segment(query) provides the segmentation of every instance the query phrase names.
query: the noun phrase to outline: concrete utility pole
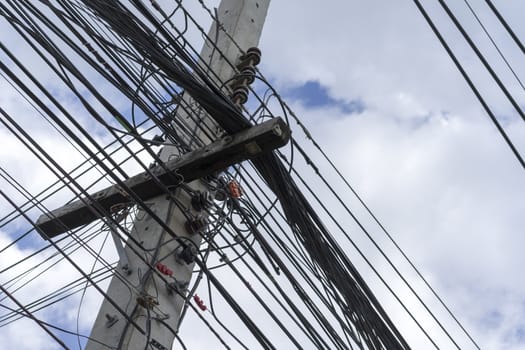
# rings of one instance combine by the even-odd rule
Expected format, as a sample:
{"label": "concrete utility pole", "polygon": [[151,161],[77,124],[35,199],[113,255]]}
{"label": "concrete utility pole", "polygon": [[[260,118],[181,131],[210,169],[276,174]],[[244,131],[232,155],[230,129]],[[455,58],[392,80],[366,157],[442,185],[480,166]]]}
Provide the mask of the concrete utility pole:
{"label": "concrete utility pole", "polygon": [[[170,292],[164,282],[154,274],[147,274],[149,269],[129,247],[133,243],[128,241],[126,248],[128,275],[124,272],[126,263],[121,260],[117,268],[125,277],[113,276],[107,293],[149,336],[142,334],[122,316],[108,300],[104,300],[100,309],[90,337],[100,343],[89,340],[86,347],[87,350],[106,349],[101,343],[115,348],[131,350],[145,349],[146,345],[160,350],[173,348],[174,334],[167,328],[178,329],[179,317],[186,300],[176,293]],[[178,244],[150,217],[140,212],[136,218],[131,234],[147,251],[141,256],[154,265],[159,261],[173,271],[173,280],[183,289],[190,281],[194,263],[187,264],[175,258]],[[224,30],[234,39],[242,50],[257,46],[269,5],[269,0],[222,0],[217,13]],[[186,221],[184,216],[174,203],[162,195],[148,201],[151,205],[151,209],[161,218],[179,235],[188,238],[200,246],[200,236],[187,234],[184,226]],[[232,78],[234,72],[227,62],[213,48],[210,43],[205,43],[201,56],[202,61],[209,61],[211,68],[222,81]],[[230,62],[235,63],[241,54],[238,47],[219,29],[217,45]],[[191,208],[190,197],[181,190],[176,193],[178,201],[186,207]],[[175,151],[175,147],[165,147],[161,153],[161,159],[168,160]],[[204,184],[198,180],[189,184],[195,189],[205,190]],[[209,36],[213,41],[216,36],[216,25],[212,24]],[[129,286],[137,286],[143,290],[142,296]],[[203,140],[207,145],[212,140]],[[200,120],[209,124],[210,120]],[[137,251],[141,251],[141,247],[135,247]],[[183,99],[189,100],[189,96],[184,96]]]}

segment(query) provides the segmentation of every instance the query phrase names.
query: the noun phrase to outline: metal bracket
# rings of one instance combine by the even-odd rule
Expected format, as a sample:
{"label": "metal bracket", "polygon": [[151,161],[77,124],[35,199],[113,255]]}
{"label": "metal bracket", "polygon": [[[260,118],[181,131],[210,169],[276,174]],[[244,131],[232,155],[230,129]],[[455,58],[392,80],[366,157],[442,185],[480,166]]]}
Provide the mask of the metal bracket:
{"label": "metal bracket", "polygon": [[183,295],[186,291],[188,287],[189,283],[190,282],[187,282],[179,281],[175,279],[175,281],[170,283],[167,283],[166,286],[169,294],[171,294],[175,293]]}
{"label": "metal bracket", "polygon": [[109,328],[110,328],[119,320],[117,316],[115,315],[106,314],[106,327]]}
{"label": "metal bracket", "polygon": [[115,246],[116,247],[120,262],[120,265],[123,271],[128,275],[130,275],[133,271],[129,261],[129,259],[126,251],[113,223],[108,223]]}
{"label": "metal bracket", "polygon": [[153,339],[150,342],[151,346],[152,346],[160,350],[169,350],[157,341],[158,340]]}
{"label": "metal bracket", "polygon": [[136,298],[137,304],[145,308],[150,310],[159,305],[159,302],[152,296],[144,294],[144,295],[139,296]]}

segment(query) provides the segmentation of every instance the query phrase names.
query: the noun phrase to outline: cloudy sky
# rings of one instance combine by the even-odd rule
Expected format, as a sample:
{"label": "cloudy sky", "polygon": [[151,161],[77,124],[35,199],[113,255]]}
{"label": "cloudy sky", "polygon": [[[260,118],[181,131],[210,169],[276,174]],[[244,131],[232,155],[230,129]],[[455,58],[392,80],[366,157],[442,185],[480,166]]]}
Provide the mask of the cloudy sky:
{"label": "cloudy sky", "polygon": [[[288,1],[272,3],[262,41],[264,56],[263,71],[272,78],[292,103],[293,107],[344,173],[448,304],[470,330],[484,349],[518,349],[524,347],[525,333],[524,285],[520,277],[524,261],[522,252],[525,206],[522,199],[525,192],[523,170],[442,48],[412,1]],[[518,149],[525,152],[525,125],[500,92],[435,2],[426,1],[431,14],[508,132]],[[453,9],[500,74],[522,107],[524,92],[502,62],[463,1],[456,1]],[[472,1],[471,4],[519,76],[525,73],[523,55],[513,44],[482,1]],[[522,3],[500,3],[501,11],[519,37],[525,37],[525,30],[519,19],[524,9]]]}
{"label": "cloudy sky", "polygon": [[[525,179],[522,168],[441,46],[412,1],[332,1],[289,0],[272,1],[260,45],[263,53],[262,72],[272,83],[415,264],[483,349],[523,349],[525,345],[525,284],[521,278],[524,263],[522,229],[525,222]],[[521,153],[525,155],[525,125],[439,7],[436,1],[425,1],[430,13]],[[525,92],[506,67],[463,1],[455,1],[452,8],[492,64],[520,105],[524,107]],[[472,0],[471,4],[520,78],[525,78],[525,63],[522,52],[518,50],[482,0]],[[24,170],[28,165],[11,151],[15,144],[0,126],[3,146],[0,150],[0,164],[19,177],[20,181],[35,191],[45,186],[47,175],[37,176]],[[400,255],[387,241],[381,231],[370,222],[371,230],[400,268],[456,334],[460,333]],[[29,321],[20,321],[16,327],[0,327],[0,344],[8,344],[19,349],[48,349],[50,341],[46,334],[36,329],[26,338],[20,336],[21,323],[31,326]],[[495,3],[520,38],[525,38],[525,27],[520,20],[525,10],[525,3]],[[46,133],[39,135],[65,164],[76,164],[53,138]],[[15,261],[35,248],[29,244],[9,251],[0,261]],[[411,333],[412,324],[399,325],[415,348],[427,348],[423,341]],[[0,247],[6,246],[15,235],[0,231]],[[339,186],[341,193],[357,210],[359,206],[344,187]],[[4,97],[0,99],[3,106],[16,104],[16,99]],[[73,303],[63,305],[66,316],[74,320],[77,316],[66,311]],[[17,46],[8,37],[2,38],[16,50]],[[357,241],[364,240],[360,231],[354,230]],[[73,271],[55,271],[54,277]],[[321,159],[312,147],[312,158]],[[3,213],[9,207],[2,202],[0,207]],[[294,137],[305,139],[298,129]],[[327,168],[327,177],[337,179]],[[90,325],[87,320],[80,328],[85,329]],[[357,212],[366,221],[366,212]],[[473,345],[463,341],[464,349]],[[208,5],[215,6],[217,2],[206,1]]]}

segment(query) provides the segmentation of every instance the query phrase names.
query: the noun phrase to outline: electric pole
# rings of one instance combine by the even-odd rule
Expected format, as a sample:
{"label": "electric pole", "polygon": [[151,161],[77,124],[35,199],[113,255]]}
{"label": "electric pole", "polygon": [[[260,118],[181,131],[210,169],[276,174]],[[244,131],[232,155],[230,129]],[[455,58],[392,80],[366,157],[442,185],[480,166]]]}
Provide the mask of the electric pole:
{"label": "electric pole", "polygon": [[[143,246],[135,246],[129,239],[124,249],[118,237],[114,237],[121,259],[117,268],[119,275],[112,278],[107,294],[144,332],[140,331],[123,316],[107,299],[103,301],[86,347],[87,350],[105,349],[104,344],[115,348],[128,350],[143,349],[147,346],[159,349],[171,349],[175,336],[172,331],[178,329],[181,311],[190,296],[185,294],[185,290],[192,276],[193,264],[176,258],[179,244],[164,229],[145,213],[139,212],[130,235]],[[244,51],[251,47],[257,47],[269,4],[269,0],[222,0],[217,12],[220,28],[213,23],[208,36],[215,41],[218,48],[226,58],[221,56],[210,42],[205,43],[201,53],[201,61],[209,63],[211,69],[222,82],[232,78],[234,70],[227,61],[235,63],[241,55],[239,47]],[[196,246],[200,246],[200,235],[187,233],[185,216],[178,206],[164,194],[149,200],[150,207],[177,235],[193,242]],[[167,277],[173,281],[171,289],[154,273],[148,273],[149,267],[143,260],[147,261],[154,266],[159,262],[170,270]],[[187,208],[191,208],[191,199],[187,193],[177,190],[175,194],[178,203]],[[161,159],[166,162],[173,154],[177,155],[175,147],[165,147],[161,153]],[[204,191],[206,186],[197,179],[189,184],[193,189]],[[208,144],[212,141],[199,134],[192,136],[199,138]],[[212,123],[206,116],[201,119],[200,123]],[[187,101],[191,98],[185,94],[182,98]],[[138,286],[140,293],[130,286]],[[140,257],[135,252],[145,251]],[[199,125],[194,125],[197,131]],[[172,288],[178,288],[178,293]]]}

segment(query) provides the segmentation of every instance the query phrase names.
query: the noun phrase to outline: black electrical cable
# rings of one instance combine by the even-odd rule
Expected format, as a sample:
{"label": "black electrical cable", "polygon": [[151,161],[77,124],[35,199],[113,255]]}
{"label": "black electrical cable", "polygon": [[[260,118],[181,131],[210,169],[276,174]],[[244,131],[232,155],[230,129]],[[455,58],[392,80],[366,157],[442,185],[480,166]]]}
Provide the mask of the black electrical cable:
{"label": "black electrical cable", "polygon": [[[145,205],[143,201],[139,198],[117,177],[108,171],[108,172],[117,183],[120,186],[125,190],[126,190],[131,197],[142,205],[142,209],[146,211],[148,214],[157,219],[157,222],[166,229],[170,230],[169,229],[166,224],[156,217],[156,215]],[[77,136],[71,133],[70,132],[70,136],[74,138],[78,144],[83,145],[83,148],[92,156],[94,156],[94,154],[90,149],[85,146],[83,144]],[[48,112],[53,119],[62,126],[63,129],[69,133],[69,129],[59,120],[51,113],[48,111]],[[33,95],[34,100],[38,102],[43,109],[48,110],[48,109],[43,103],[34,96],[31,91],[27,90],[26,93]],[[97,163],[106,170],[108,169],[105,164],[96,159]],[[144,164],[143,166],[154,179],[156,179],[156,175],[152,174]],[[51,100],[56,102],[52,96],[48,95]],[[157,182],[162,187],[166,188],[161,182]],[[14,76],[11,76],[12,79],[17,80],[19,79]],[[0,67],[5,67],[0,61]],[[64,114],[68,115],[67,111],[63,110]],[[167,190],[166,192],[171,196],[171,192]],[[19,82],[20,86],[24,87],[24,85]],[[10,70],[6,69],[4,71],[10,72]],[[25,72],[31,77],[28,71]],[[3,47],[0,42],[0,48]],[[60,107],[60,103],[56,105]],[[69,120],[72,120],[71,115]],[[54,167],[57,167],[56,163]],[[85,190],[82,191],[85,193]]]}
{"label": "black electrical cable", "polygon": [[[35,312],[54,305],[69,297],[81,292],[84,288],[84,279],[81,277],[67,284],[48,294],[25,305],[25,307]],[[100,283],[112,277],[112,271],[108,271],[104,269],[98,269],[91,277],[95,282]],[[1,327],[5,326],[17,320],[15,313],[5,315],[0,318],[0,322],[2,322]]]}
{"label": "black electrical cable", "polygon": [[525,90],[525,86],[522,82],[513,68],[493,38],[479,17],[474,9],[471,5],[468,0],[464,0],[465,3],[469,10],[473,15],[491,42],[492,44],[495,48],[507,67],[511,72],[523,90]]}
{"label": "black electrical cable", "polygon": [[[300,266],[293,256],[290,251],[284,250],[283,251],[288,257],[293,266],[299,271],[307,283],[315,290],[317,289],[313,285],[309,280],[308,276],[300,267]],[[272,238],[276,241],[277,245],[281,250],[288,246],[290,246],[281,241],[280,235],[272,234]],[[276,227],[279,227],[284,235],[284,237],[287,237],[287,232],[282,231],[282,227],[273,217],[273,213],[268,216],[273,219]],[[319,291],[316,291],[317,295],[323,302],[328,308],[330,303],[321,295]],[[318,275],[313,266],[308,266],[308,267],[317,279],[321,279],[321,276]],[[316,318],[319,319],[320,314],[318,310],[312,309],[313,315],[317,315]],[[319,325],[323,327],[328,323],[325,319],[324,321],[320,321]],[[288,266],[280,264],[280,266],[285,270],[285,274],[288,270]],[[294,280],[293,276],[288,274],[287,278],[291,281],[295,281]],[[303,259],[308,259],[303,251],[301,252]],[[303,291],[300,298],[303,299],[307,298]],[[306,305],[310,306],[315,305],[309,301]],[[271,228],[267,225],[268,232],[272,232]],[[263,195],[267,197],[264,191],[259,190]],[[297,284],[294,288],[298,290]],[[249,171],[245,173],[249,175]],[[293,244],[290,240],[289,242]],[[321,315],[321,319],[323,318]],[[335,333],[329,332],[333,334]]]}
{"label": "black electrical cable", "polygon": [[[88,38],[99,47],[105,56],[92,52],[98,63],[81,53],[79,47],[67,38],[64,32],[57,29],[55,33],[118,90],[122,87],[124,95],[143,112],[146,119],[163,130],[165,134],[184,149],[184,142],[177,131],[161,115],[168,113],[162,104],[167,102],[161,91],[176,85],[190,92],[196,103],[183,101],[178,106],[188,111],[188,118],[197,124],[201,118],[199,110],[204,108],[226,132],[231,133],[251,125],[220,91],[220,81],[213,79],[213,70],[198,65],[196,51],[183,39],[189,17],[184,15],[184,32],[174,38],[163,26],[173,25],[163,10],[159,21],[140,1],[132,1],[137,11],[131,13],[119,3],[110,5],[98,0],[83,0],[94,13],[85,12],[89,18],[80,18],[80,8],[77,2],[60,1],[60,5],[66,9],[75,7],[75,11],[54,12],[62,22],[74,24],[73,36],[86,43]],[[282,242],[266,222],[266,218],[276,220],[270,211],[277,211],[280,225],[289,224],[291,228],[285,239],[291,241],[291,245],[282,247],[283,252],[305,280],[342,327],[344,336],[351,334],[354,342],[361,348],[408,348],[381,309],[359,275],[348,266],[349,260],[313,212],[291,178],[292,165],[285,169],[274,154],[254,161],[256,172],[277,195],[281,202],[281,209],[273,198],[264,208],[262,214],[257,217],[255,207],[229,213],[230,227],[239,233],[254,234],[271,264],[282,269],[287,263],[277,261],[277,254],[256,229],[261,228],[276,242]],[[103,120],[100,114],[89,108],[72,79],[77,79],[111,113],[116,112],[108,105],[109,101],[95,91],[86,76],[52,46],[44,31],[35,24],[25,27],[18,22],[12,22],[24,30],[52,56],[58,60],[54,66],[42,57],[94,118],[99,121],[132,157],[133,153],[121,140],[122,135],[133,136],[128,130],[121,134]],[[200,270],[215,287],[264,348],[273,348],[270,339],[259,330],[248,313],[234,300],[223,285],[211,272],[205,258],[196,260]],[[219,217],[215,221],[207,239],[208,249],[213,248],[221,255],[228,248],[244,263],[249,256],[273,284],[273,279],[252,244],[216,244],[217,233],[228,222]],[[348,338],[343,341],[315,305],[310,305],[309,292],[302,290],[292,271],[286,271],[285,275],[320,326],[320,332],[324,332],[337,349],[352,347]],[[121,166],[116,164],[111,168],[104,165],[103,160],[95,156],[96,164],[108,174],[110,179],[120,186],[121,180],[113,174]],[[179,117],[171,121],[181,127],[191,144],[198,140],[191,134],[195,131]],[[130,192],[130,202],[136,203],[157,221],[163,221],[151,212],[146,204]],[[42,13],[25,1],[28,12],[16,12],[27,19],[31,16],[42,17]],[[138,140],[154,160],[159,162],[158,156],[150,153],[145,137]],[[309,327],[309,320],[297,309],[297,316],[305,328]],[[85,144],[71,134],[72,139],[90,155]],[[63,174],[62,178],[74,187],[78,185],[76,181]],[[68,133],[68,127],[56,118],[55,124]],[[140,98],[130,86],[142,86]],[[78,195],[87,193],[79,186],[74,192]],[[48,20],[41,18],[41,22],[54,31]],[[208,124],[199,127],[213,135]],[[319,279],[320,289],[313,283],[312,276]],[[318,332],[308,332],[319,342]],[[173,235],[172,230],[159,222],[166,231]],[[115,64],[111,69],[107,67],[108,59]],[[133,158],[141,167],[146,167],[139,159]],[[216,17],[217,31],[223,30]],[[283,323],[283,331],[293,338]],[[84,132],[82,126],[75,125],[80,132]],[[143,15],[146,21],[138,19],[138,14]],[[282,296],[285,292],[274,285]],[[291,199],[283,198],[285,194],[291,194]],[[208,324],[208,328],[217,335],[212,326]],[[150,274],[153,268],[150,262],[148,267]],[[124,74],[121,79],[117,67]],[[120,86],[124,78],[129,82]],[[84,239],[77,241],[78,245],[83,244]],[[256,180],[254,185],[259,186],[260,180]],[[198,81],[189,72],[196,74]],[[143,67],[148,70],[144,76]],[[310,272],[303,270],[304,265]]]}
{"label": "black electrical cable", "polygon": [[472,49],[483,64],[486,69],[490,74],[498,86],[507,98],[521,118],[525,121],[525,114],[521,108],[521,107],[515,100],[488,62],[479,49],[470,37],[455,15],[450,9],[444,0],[438,0],[441,5],[458,30],[462,35]]}
{"label": "black electrical cable", "polygon": [[[91,281],[93,286],[103,295],[105,294],[98,285],[94,284],[91,280],[76,264],[52,241],[50,242],[66,259],[70,263],[80,272],[85,276],[85,278]],[[123,312],[119,306],[111,299],[107,300],[125,317],[142,333],[145,332],[135,322],[131,320],[127,314]],[[5,118],[9,120],[12,124],[16,126],[15,121],[0,108],[0,111]],[[5,199],[18,210],[20,210],[2,191],[1,193]],[[21,215],[28,221],[34,225],[29,217],[25,213],[21,211]],[[21,128],[17,130],[24,134],[25,138],[31,139]],[[47,155],[48,160],[52,163],[55,162]],[[9,129],[11,129],[9,125],[4,123],[5,126]],[[33,142],[36,148],[40,148],[40,147]],[[151,215],[158,220],[155,214]],[[54,165],[59,168],[61,168],[56,164]],[[143,209],[147,209],[146,205]],[[40,149],[41,153],[43,151]],[[65,172],[62,173],[66,174]],[[161,220],[158,221],[162,222]]]}
{"label": "black electrical cable", "polygon": [[[79,304],[77,310],[76,325],[76,329],[77,335],[79,332],[79,321],[81,310],[82,303],[84,299],[87,288],[89,284],[87,280],[86,283],[80,297]],[[99,260],[107,239],[109,237],[110,233],[108,232],[104,238],[97,253],[97,256],[94,261],[90,270],[89,275],[92,275],[96,266],[96,264]],[[79,346],[79,350],[83,350],[80,342],[80,338],[81,337],[77,336],[78,346]]]}
{"label": "black electrical cable", "polygon": [[[385,259],[390,267],[394,270],[396,274],[409,289],[411,293],[415,296],[418,301],[424,308],[453,344],[459,349],[459,346],[451,335],[428,306],[421,298],[395,265],[376,241],[344,202],[327,180],[322,175],[317,168],[317,174],[325,185],[341,204],[345,210],[357,224],[361,230],[376,248]],[[295,176],[300,180],[317,202],[325,211],[328,216],[334,221],[344,235],[354,246],[359,252],[359,250],[342,226],[340,225],[320,199],[306,182],[304,178],[294,169]],[[400,302],[403,307],[422,331],[429,337],[429,336],[413,315],[408,310],[404,304],[394,293],[395,298]],[[300,146],[296,144],[296,148],[300,151],[307,160],[308,158]],[[365,255],[361,253],[361,254],[366,261]],[[373,268],[371,263],[369,263],[369,267]],[[429,339],[435,345],[436,345],[433,340]],[[296,143],[294,139],[292,142]]]}
{"label": "black electrical cable", "polygon": [[415,4],[448,54],[467,83],[497,129],[513,153],[523,169],[525,170],[525,162],[516,148],[502,127],[494,114],[465,70],[439,31],[423,6],[419,0],[413,0]]}
{"label": "black electrical cable", "polygon": [[[236,275],[243,283],[246,287],[249,292],[256,298],[259,303],[266,311],[272,319],[287,336],[298,349],[302,349],[302,347],[297,340],[288,330],[284,325],[274,313],[268,306],[251,285],[243,276],[241,272],[232,264],[228,264],[229,266]],[[254,259],[263,271],[266,269],[255,259]],[[251,257],[254,258],[254,256]]]}
{"label": "black electrical cable", "polygon": [[[311,252],[315,250],[324,251],[321,256],[313,256],[325,269],[341,269],[339,273],[347,269],[339,267],[337,260],[327,259],[327,256],[331,256],[334,253],[333,248],[340,249],[335,247],[333,240],[320,224],[319,220],[295,186],[289,180],[281,181],[277,181],[269,175],[269,173],[275,173],[276,168],[280,172],[279,176],[288,176],[281,164],[276,162],[275,158],[264,159],[264,161],[254,160],[255,164],[262,173],[267,173],[266,179],[270,181],[270,186],[278,195],[288,217],[296,225],[296,233],[298,228],[301,228],[301,234],[307,234],[301,238]],[[392,346],[399,347],[409,347],[405,344],[399,343],[402,339],[399,334],[389,332],[395,328],[384,312],[372,296],[371,292],[365,289],[360,291],[348,285],[350,280],[339,279],[331,280],[341,291],[347,293],[348,287],[358,293],[355,297],[360,298],[365,296],[357,296],[364,291],[367,295],[367,298],[375,304],[374,306],[381,316],[376,315],[387,322],[388,326],[382,323],[379,319],[372,321],[381,328],[380,332]],[[319,242],[318,234],[311,231],[313,229],[316,231],[321,229],[320,233],[327,241],[323,242]],[[360,326],[361,331],[370,332],[371,330],[368,326],[364,324]],[[316,226],[304,226],[312,220],[316,221],[311,223]],[[357,278],[357,273],[354,269],[352,272]],[[297,211],[299,202],[302,208]],[[340,252],[337,252],[338,256],[343,257]],[[366,288],[363,284],[360,288]],[[365,307],[364,303],[359,307]]]}
{"label": "black electrical cable", "polygon": [[523,54],[525,54],[525,47],[522,43],[521,41],[512,29],[512,28],[498,10],[495,6],[491,0],[484,0],[504,27],[512,38],[518,47],[519,47]]}
{"label": "black electrical cable", "polygon": [[[95,339],[89,337],[75,332],[71,331],[65,329],[41,320],[39,321],[45,326],[58,330],[58,331],[72,335],[78,336],[83,338],[88,339],[106,348],[112,349],[116,349]],[[23,317],[26,317],[31,318],[30,316],[20,311],[18,311],[7,306],[0,304],[0,307],[4,308]]]}
{"label": "black electrical cable", "polygon": [[[342,174],[316,141],[314,140],[309,132],[296,116],[290,111],[295,120],[296,120],[303,130],[308,138],[322,155],[336,173],[341,179],[347,187],[357,199],[374,221],[380,228],[390,241],[400,253],[423,282],[456,323],[477,348],[479,348],[479,346],[470,334],[461,323],[427,280],[406,254],[380,221],[361,197]],[[305,158],[305,160],[317,174],[319,172],[319,168],[315,166],[309,157],[304,153],[300,147],[297,148]]]}
{"label": "black electrical cable", "polygon": [[[272,256],[277,260],[278,264],[293,285],[294,283],[294,288],[296,291],[300,291],[300,295],[301,299],[305,300],[309,299],[306,294],[302,291],[297,282],[290,273],[288,267],[280,261],[280,259],[275,255]],[[269,246],[261,235],[257,233],[257,237],[260,244],[264,244],[268,249]],[[324,318],[321,313],[315,309],[311,311],[318,317]],[[255,234],[258,230],[253,223],[249,223]],[[330,325],[325,319],[319,324],[323,326]],[[333,335],[337,334],[333,330],[332,329],[327,331]],[[307,275],[303,273],[303,275],[309,284]],[[305,305],[312,306],[315,304],[309,302]],[[286,245],[282,244],[278,244],[279,247],[286,247]],[[239,208],[243,214],[246,210]],[[342,344],[339,339],[336,343]],[[268,250],[274,255],[273,250]],[[323,300],[320,294],[317,295]],[[297,264],[293,264],[296,268],[297,268]],[[312,287],[314,285],[309,285]],[[323,302],[326,304],[326,301]],[[333,338],[334,340],[337,338]]]}
{"label": "black electrical cable", "polygon": [[[66,254],[52,241],[50,241],[53,246],[64,256],[66,260],[78,270],[86,279],[90,281],[93,286],[103,295],[107,298],[112,305],[124,316],[127,316],[125,312],[110,298],[106,294],[97,284],[93,283],[93,280],[87,275],[83,271],[70,257]],[[14,207],[18,209],[17,205],[2,191],[0,189],[0,195]],[[141,333],[145,333],[144,332],[141,327],[137,325],[134,321],[130,319],[130,321]],[[26,220],[34,225],[31,220],[26,214],[22,212],[22,214]]]}
{"label": "black electrical cable", "polygon": [[[34,200],[38,203],[50,198],[61,190],[67,187],[66,185],[62,185],[46,195],[46,192],[51,191],[52,188],[58,186],[62,181],[68,181],[63,177],[51,184],[34,196]],[[89,163],[90,157],[71,170],[71,174],[76,181],[82,176],[86,174],[91,168],[86,169],[76,175],[73,175],[76,171],[81,169],[85,165]],[[0,221],[0,227],[6,226],[12,220],[4,221],[14,213],[16,213],[16,209],[10,213],[4,216]],[[90,185],[86,186],[86,190],[88,190],[104,179],[106,177],[102,177],[97,179]],[[21,208],[25,210],[30,210],[35,206],[29,206],[29,208],[25,209],[26,205],[30,205],[31,201],[28,201],[20,205]],[[130,155],[117,164],[121,166],[126,162],[131,159]],[[113,141],[103,148],[107,149],[113,146],[117,141]],[[110,156],[113,155],[119,151],[118,147],[117,149],[113,150],[108,153]],[[9,176],[10,180],[17,184],[17,186],[21,187],[13,177]],[[3,168],[2,171],[5,175],[7,173]],[[133,142],[133,140],[129,140],[128,143]],[[151,129],[146,129],[145,132],[149,131]],[[137,154],[141,152],[140,149]],[[100,154],[96,154],[97,156]]]}
{"label": "black electrical cable", "polygon": [[[66,344],[53,333],[37,318],[28,310],[25,307],[22,303],[21,303],[12,295],[0,284],[0,290],[5,294],[21,309],[22,309],[25,314],[34,321],[47,333],[63,348],[65,349],[69,349],[69,347],[65,345]],[[3,192],[1,191],[0,190],[0,194],[6,198]]]}
{"label": "black electrical cable", "polygon": [[[327,344],[323,340],[317,333],[305,318],[302,320],[310,334],[310,339],[315,343],[317,348],[324,348],[321,346],[321,342],[324,343],[324,347],[328,348]],[[293,303],[288,297],[287,295],[272,276],[268,273],[266,273],[270,280],[278,290],[281,295],[286,301],[289,305],[300,318],[300,314]],[[265,288],[283,308],[287,312],[288,312],[277,298],[258,275],[248,263],[243,259],[241,254],[238,255],[244,263],[244,264],[253,274]],[[243,210],[241,212],[243,216],[247,212]],[[233,262],[233,260],[229,262],[229,264]],[[293,317],[292,319],[297,322]]]}

